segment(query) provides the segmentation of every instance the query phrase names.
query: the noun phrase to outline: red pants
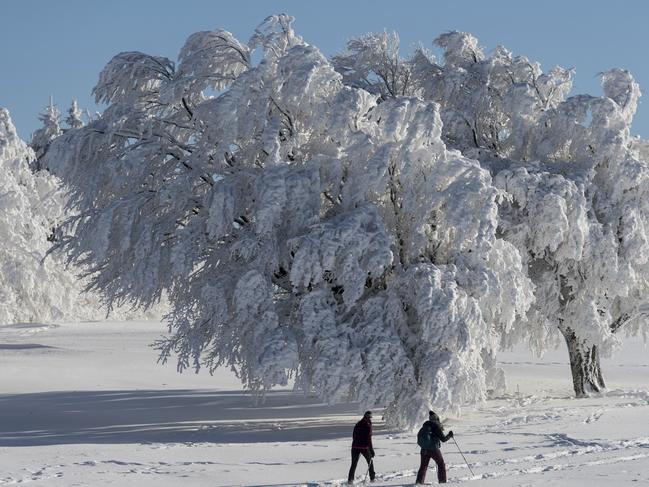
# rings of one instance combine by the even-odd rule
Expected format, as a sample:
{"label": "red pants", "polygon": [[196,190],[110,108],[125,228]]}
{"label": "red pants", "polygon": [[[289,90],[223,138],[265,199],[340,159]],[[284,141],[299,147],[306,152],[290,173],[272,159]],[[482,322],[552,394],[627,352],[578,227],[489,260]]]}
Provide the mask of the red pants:
{"label": "red pants", "polygon": [[430,459],[432,458],[435,462],[437,466],[437,474],[439,483],[446,483],[446,476],[445,463],[440,450],[439,449],[431,450],[425,450],[421,449],[421,464],[417,476],[416,483],[420,484],[424,483]]}

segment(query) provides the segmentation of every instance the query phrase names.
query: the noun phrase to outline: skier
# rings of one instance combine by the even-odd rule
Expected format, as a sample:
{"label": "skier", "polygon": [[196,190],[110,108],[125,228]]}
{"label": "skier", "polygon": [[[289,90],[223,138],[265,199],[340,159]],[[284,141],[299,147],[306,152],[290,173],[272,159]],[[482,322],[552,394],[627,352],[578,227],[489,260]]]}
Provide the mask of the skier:
{"label": "skier", "polygon": [[454,436],[452,430],[444,436],[443,427],[437,414],[433,411],[429,411],[429,420],[424,423],[417,436],[417,440],[418,444],[421,448],[421,462],[416,481],[416,485],[424,485],[426,475],[430,459],[434,460],[437,466],[438,483],[446,483],[446,472],[444,460],[440,450],[441,442],[445,442]]}
{"label": "skier", "polygon": [[375,477],[375,473],[372,459],[375,455],[372,443],[372,411],[366,411],[362,419],[358,421],[353,430],[353,439],[351,453],[351,465],[348,477],[348,485],[353,485],[353,482],[356,468],[360,455],[363,455],[368,463],[369,471],[370,481],[374,481]]}

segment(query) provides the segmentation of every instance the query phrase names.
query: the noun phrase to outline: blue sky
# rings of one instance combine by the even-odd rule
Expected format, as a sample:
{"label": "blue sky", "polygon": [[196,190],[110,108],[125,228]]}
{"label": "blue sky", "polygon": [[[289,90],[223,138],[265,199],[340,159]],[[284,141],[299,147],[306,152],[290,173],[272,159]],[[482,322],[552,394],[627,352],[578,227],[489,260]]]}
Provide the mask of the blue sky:
{"label": "blue sky", "polygon": [[[597,73],[615,67],[628,68],[649,94],[649,27],[649,2],[641,0],[615,1],[592,0],[488,1],[329,0],[318,2],[311,1],[121,0],[101,1],[87,0],[0,0],[0,105],[9,109],[22,137],[27,138],[39,125],[37,118],[51,95],[63,113],[73,98],[77,98],[81,106],[96,110],[90,93],[103,66],[118,52],[136,50],[175,59],[186,38],[193,32],[223,27],[245,42],[257,24],[271,13],[286,12],[296,17],[295,27],[298,34],[328,55],[342,50],[348,38],[372,31],[395,30],[400,34],[403,53],[407,53],[416,41],[428,47],[438,34],[452,30],[470,31],[488,51],[500,44],[541,64],[544,70],[556,65],[576,68],[573,93],[600,94]],[[643,103],[642,98],[632,132],[649,139],[649,102]]]}

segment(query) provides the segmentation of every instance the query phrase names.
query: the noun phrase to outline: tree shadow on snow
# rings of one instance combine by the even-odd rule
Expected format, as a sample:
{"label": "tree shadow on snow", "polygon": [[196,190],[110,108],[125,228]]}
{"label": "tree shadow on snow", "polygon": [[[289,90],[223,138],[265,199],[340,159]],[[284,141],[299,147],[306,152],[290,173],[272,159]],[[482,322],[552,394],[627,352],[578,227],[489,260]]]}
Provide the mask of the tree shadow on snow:
{"label": "tree shadow on snow", "polygon": [[65,391],[0,395],[0,447],[90,443],[234,443],[321,440],[349,437],[356,418],[357,404],[324,405],[318,399],[287,391],[271,391],[263,404],[255,406],[249,393],[237,391],[174,390],[118,390],[114,391]]}

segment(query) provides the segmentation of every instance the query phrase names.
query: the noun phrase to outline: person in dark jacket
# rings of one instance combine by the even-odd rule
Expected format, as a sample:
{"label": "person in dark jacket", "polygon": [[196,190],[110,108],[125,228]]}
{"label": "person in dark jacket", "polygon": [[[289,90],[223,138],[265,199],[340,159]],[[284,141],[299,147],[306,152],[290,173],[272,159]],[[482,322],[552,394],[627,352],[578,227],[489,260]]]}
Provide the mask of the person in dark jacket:
{"label": "person in dark jacket", "polygon": [[375,473],[372,459],[375,455],[372,443],[372,415],[371,411],[366,411],[362,419],[358,421],[353,430],[353,439],[351,453],[351,465],[348,477],[348,484],[352,486],[356,468],[360,455],[363,455],[369,466],[369,471],[370,481],[374,481],[375,477]]}
{"label": "person in dark jacket", "polygon": [[440,449],[441,443],[449,440],[453,435],[452,431],[445,435],[443,427],[437,414],[433,411],[429,411],[429,420],[424,423],[418,434],[418,443],[421,447],[421,462],[416,481],[416,485],[424,484],[429,463],[431,458],[434,460],[437,466],[438,483],[446,483],[446,474],[445,463]]}

